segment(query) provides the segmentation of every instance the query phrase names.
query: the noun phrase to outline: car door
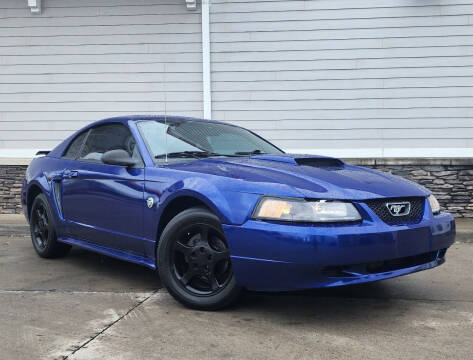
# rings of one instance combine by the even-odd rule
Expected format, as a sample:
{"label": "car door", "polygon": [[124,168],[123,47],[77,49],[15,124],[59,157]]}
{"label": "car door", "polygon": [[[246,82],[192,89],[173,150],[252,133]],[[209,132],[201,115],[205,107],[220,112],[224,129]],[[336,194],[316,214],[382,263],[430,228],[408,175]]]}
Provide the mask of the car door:
{"label": "car door", "polygon": [[[85,136],[80,150],[69,163],[62,175],[62,191],[61,198],[63,215],[66,225],[66,231],[70,237],[98,245],[134,253],[142,255],[144,251],[143,237],[144,181],[144,167],[135,140],[128,127],[121,123],[107,123],[89,129]],[[131,167],[104,164],[101,160],[102,153],[117,149],[124,149],[137,161],[137,166]]]}

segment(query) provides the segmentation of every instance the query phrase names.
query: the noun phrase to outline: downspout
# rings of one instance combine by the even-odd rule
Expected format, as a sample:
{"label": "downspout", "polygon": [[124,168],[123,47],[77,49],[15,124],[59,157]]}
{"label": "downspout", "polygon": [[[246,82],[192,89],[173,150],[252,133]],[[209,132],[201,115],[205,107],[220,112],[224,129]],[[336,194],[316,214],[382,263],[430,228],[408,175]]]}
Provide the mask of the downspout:
{"label": "downspout", "polygon": [[204,118],[208,119],[212,119],[211,94],[211,84],[210,53],[210,0],[202,0],[202,12],[201,16],[202,30],[202,51],[203,73],[203,108]]}

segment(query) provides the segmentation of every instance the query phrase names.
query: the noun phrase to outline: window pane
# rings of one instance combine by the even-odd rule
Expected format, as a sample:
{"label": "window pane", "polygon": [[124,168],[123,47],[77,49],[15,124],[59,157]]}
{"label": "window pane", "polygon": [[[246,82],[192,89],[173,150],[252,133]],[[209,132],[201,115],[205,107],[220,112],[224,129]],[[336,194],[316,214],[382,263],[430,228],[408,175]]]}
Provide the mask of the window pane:
{"label": "window pane", "polygon": [[101,163],[102,154],[110,150],[121,149],[127,151],[132,157],[135,151],[134,140],[129,130],[124,125],[118,124],[106,124],[92,128],[82,151],[80,158],[82,160]]}
{"label": "window pane", "polygon": [[169,129],[169,124],[165,125],[166,124],[154,121],[144,121],[139,123],[139,128],[147,142],[151,152],[155,155],[166,153],[166,145],[168,153],[182,151],[198,151],[200,149],[176,137],[168,135],[166,140],[166,134]]}
{"label": "window pane", "polygon": [[81,146],[87,133],[87,130],[76,137],[70,144],[67,150],[63,156],[64,158],[69,159],[75,159],[78,157]]}
{"label": "window pane", "polygon": [[147,143],[150,151],[154,157],[159,157],[166,153],[182,152],[189,151],[203,151],[225,155],[234,155],[238,153],[258,151],[261,153],[280,154],[281,151],[268,142],[245,129],[230,125],[209,122],[172,120],[165,123],[161,120],[157,121],[142,121],[137,124],[143,137]]}

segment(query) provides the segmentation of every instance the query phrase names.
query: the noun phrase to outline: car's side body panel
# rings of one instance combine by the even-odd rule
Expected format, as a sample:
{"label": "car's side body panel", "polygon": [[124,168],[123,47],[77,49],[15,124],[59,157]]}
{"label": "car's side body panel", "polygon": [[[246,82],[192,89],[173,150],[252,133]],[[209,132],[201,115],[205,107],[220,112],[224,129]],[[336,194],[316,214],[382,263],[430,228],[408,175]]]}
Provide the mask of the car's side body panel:
{"label": "car's side body panel", "polygon": [[[34,160],[30,166],[25,182],[25,198],[32,187],[39,186],[46,195],[53,213],[59,240],[77,245],[81,243],[86,247],[100,247],[99,252],[115,249],[124,254],[128,253],[135,257],[145,257],[146,244],[149,240],[143,236],[143,211],[144,169],[127,169],[117,166],[98,164],[93,164],[70,160],[42,157]],[[72,177],[64,176],[65,169],[77,171],[77,176]],[[25,217],[27,209],[31,204],[24,203]],[[154,257],[149,262],[154,264]],[[156,244],[153,238],[152,243]]]}
{"label": "car's side body panel", "polygon": [[144,249],[143,238],[143,204],[144,170],[139,168],[127,169],[120,166],[85,163],[77,161],[68,161],[67,167],[76,172],[73,177],[66,177],[61,181],[63,217],[67,224],[67,235],[73,238],[92,241],[98,245],[132,252],[143,256]]}

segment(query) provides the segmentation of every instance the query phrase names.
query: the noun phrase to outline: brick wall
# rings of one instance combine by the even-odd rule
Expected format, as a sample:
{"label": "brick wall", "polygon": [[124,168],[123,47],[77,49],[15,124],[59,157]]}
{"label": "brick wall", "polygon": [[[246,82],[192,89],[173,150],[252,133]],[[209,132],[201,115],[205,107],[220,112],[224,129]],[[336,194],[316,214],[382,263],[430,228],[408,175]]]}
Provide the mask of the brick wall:
{"label": "brick wall", "polygon": [[22,182],[25,174],[26,166],[22,165],[0,165],[0,214],[6,214],[21,213],[21,192]]}
{"label": "brick wall", "polygon": [[[374,159],[348,159],[347,162],[384,171],[410,179],[430,189],[437,197],[443,207],[457,217],[473,217],[473,159]],[[21,183],[27,166],[17,165],[0,165],[0,213],[21,213],[20,201]]]}

